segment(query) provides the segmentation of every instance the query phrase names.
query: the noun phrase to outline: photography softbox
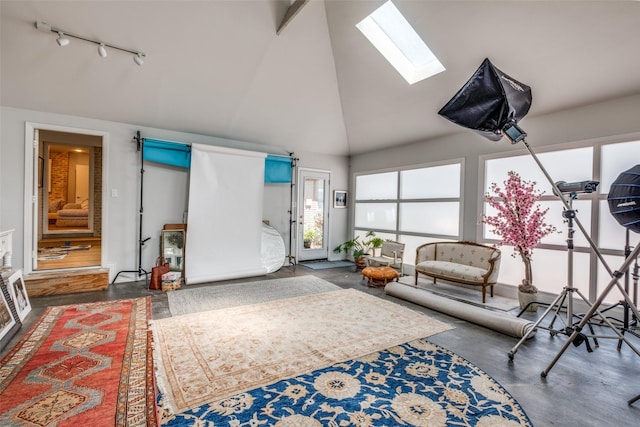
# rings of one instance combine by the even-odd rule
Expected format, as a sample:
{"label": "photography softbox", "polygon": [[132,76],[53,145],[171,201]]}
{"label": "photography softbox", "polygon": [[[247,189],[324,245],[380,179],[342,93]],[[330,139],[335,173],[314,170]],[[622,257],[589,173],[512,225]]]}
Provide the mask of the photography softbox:
{"label": "photography softbox", "polygon": [[527,114],[531,105],[532,96],[530,87],[519,82],[502,72],[491,63],[489,59],[485,59],[482,64],[468,81],[438,113],[438,114],[459,125],[473,130],[490,140],[497,141],[503,137],[502,131],[506,124],[511,123],[515,124]]}
{"label": "photography softbox", "polygon": [[610,211],[619,224],[637,233],[640,233],[640,164],[628,170],[621,173],[611,186],[610,191],[607,198]]}

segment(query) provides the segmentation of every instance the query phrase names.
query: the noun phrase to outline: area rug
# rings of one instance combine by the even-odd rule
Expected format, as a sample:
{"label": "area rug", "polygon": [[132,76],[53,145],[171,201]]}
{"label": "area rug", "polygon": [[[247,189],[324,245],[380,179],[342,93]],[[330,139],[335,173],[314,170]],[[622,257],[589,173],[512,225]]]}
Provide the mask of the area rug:
{"label": "area rug", "polygon": [[352,262],[346,261],[321,261],[317,262],[306,262],[300,263],[300,265],[309,268],[316,270],[333,268],[348,267],[353,267],[356,265]]}
{"label": "area rug", "polygon": [[[449,284],[439,281],[435,285],[431,279],[418,279],[418,287],[428,292],[458,301],[492,310],[503,311],[510,311],[519,308],[519,304],[518,300],[496,295],[492,298],[487,291],[486,303],[482,303],[482,295],[480,287],[467,287]],[[402,276],[398,282],[413,286],[415,282],[415,276]]]}
{"label": "area rug", "polygon": [[448,325],[392,302],[351,289],[302,296],[251,305],[247,305],[151,321],[154,338],[154,360],[157,370],[158,387],[165,396],[165,407],[173,413],[178,413],[246,391],[390,347],[451,329]]}
{"label": "area rug", "polygon": [[342,288],[327,281],[311,275],[295,277],[218,285],[211,285],[194,288],[183,288],[174,292],[168,293],[169,310],[173,316],[249,304],[252,304],[315,293],[337,290]]}
{"label": "area rug", "polygon": [[68,252],[56,249],[48,248],[39,249],[37,258],[39,261],[50,260],[57,260],[64,259],[68,254]]}
{"label": "area rug", "polygon": [[65,246],[54,247],[50,247],[42,248],[38,249],[38,260],[58,260],[63,259],[67,256],[70,251],[87,250],[91,249],[91,245],[83,245],[69,246],[63,245]]}
{"label": "area rug", "polygon": [[0,362],[0,426],[152,426],[157,424],[150,332],[147,325],[150,314],[150,297],[54,307],[49,307],[28,333]]}
{"label": "area rug", "polygon": [[486,373],[459,356],[425,340],[418,340],[378,352],[243,393],[175,415],[163,406],[163,396],[158,396],[160,424],[169,427],[204,426],[354,426],[408,426],[531,427],[532,423],[522,408],[508,392]]}

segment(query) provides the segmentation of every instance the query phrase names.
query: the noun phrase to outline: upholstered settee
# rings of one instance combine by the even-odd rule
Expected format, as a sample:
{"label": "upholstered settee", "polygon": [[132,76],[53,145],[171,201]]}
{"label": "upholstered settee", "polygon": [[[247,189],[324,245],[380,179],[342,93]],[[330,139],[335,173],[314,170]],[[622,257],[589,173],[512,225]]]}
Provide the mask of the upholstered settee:
{"label": "upholstered settee", "polygon": [[64,205],[62,209],[57,212],[56,226],[61,227],[88,227],[88,201],[85,200],[81,203],[69,203]]}
{"label": "upholstered settee", "polygon": [[433,242],[418,247],[416,251],[415,272],[415,284],[417,288],[419,273],[433,278],[434,284],[438,278],[459,284],[482,286],[482,301],[486,303],[486,288],[490,286],[490,294],[493,298],[493,288],[498,279],[501,253],[499,249],[492,247],[471,242]]}

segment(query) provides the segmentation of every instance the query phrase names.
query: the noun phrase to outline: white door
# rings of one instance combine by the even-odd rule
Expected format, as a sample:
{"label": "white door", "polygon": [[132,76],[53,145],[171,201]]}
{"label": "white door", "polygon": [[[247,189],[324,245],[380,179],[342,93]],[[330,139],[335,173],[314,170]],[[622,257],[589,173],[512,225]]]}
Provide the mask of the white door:
{"label": "white door", "polygon": [[298,224],[297,231],[298,253],[298,260],[302,261],[328,258],[328,240],[329,184],[330,176],[328,172],[300,169],[298,184]]}
{"label": "white door", "polygon": [[85,200],[88,200],[89,196],[89,165],[75,165],[75,193],[76,203],[80,203]]}

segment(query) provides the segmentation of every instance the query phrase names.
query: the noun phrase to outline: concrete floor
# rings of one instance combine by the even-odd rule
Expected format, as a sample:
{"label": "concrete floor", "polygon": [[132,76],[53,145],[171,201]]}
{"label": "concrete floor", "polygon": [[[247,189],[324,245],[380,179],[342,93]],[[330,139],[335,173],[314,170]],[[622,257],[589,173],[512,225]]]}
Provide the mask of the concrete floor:
{"label": "concrete floor", "polygon": [[[301,266],[284,268],[266,276],[220,282],[216,284],[261,280],[312,274],[344,288],[353,288],[406,306],[453,325],[455,329],[429,337],[430,341],[454,352],[470,361],[493,377],[512,394],[522,406],[535,426],[605,426],[640,427],[640,400],[630,407],[626,402],[640,393],[640,357],[624,343],[620,352],[616,350],[618,339],[599,339],[600,347],[590,354],[586,350],[584,344],[578,347],[570,345],[544,379],[540,375],[558,354],[567,337],[563,335],[552,336],[546,330],[541,330],[519,348],[512,362],[507,355],[519,340],[488,329],[384,294],[383,288],[368,288],[360,273],[349,267],[321,270],[314,270]],[[31,298],[32,311],[21,330],[0,354],[0,358],[17,342],[48,306],[151,295],[153,319],[170,317],[166,293],[146,290],[144,281],[110,285],[109,290],[69,295]],[[610,336],[614,333],[608,328],[597,328],[596,334]],[[537,313],[525,313],[523,317],[534,319],[543,313],[541,308]],[[640,349],[640,340],[629,334],[630,343]],[[195,286],[216,286],[211,284]]]}

